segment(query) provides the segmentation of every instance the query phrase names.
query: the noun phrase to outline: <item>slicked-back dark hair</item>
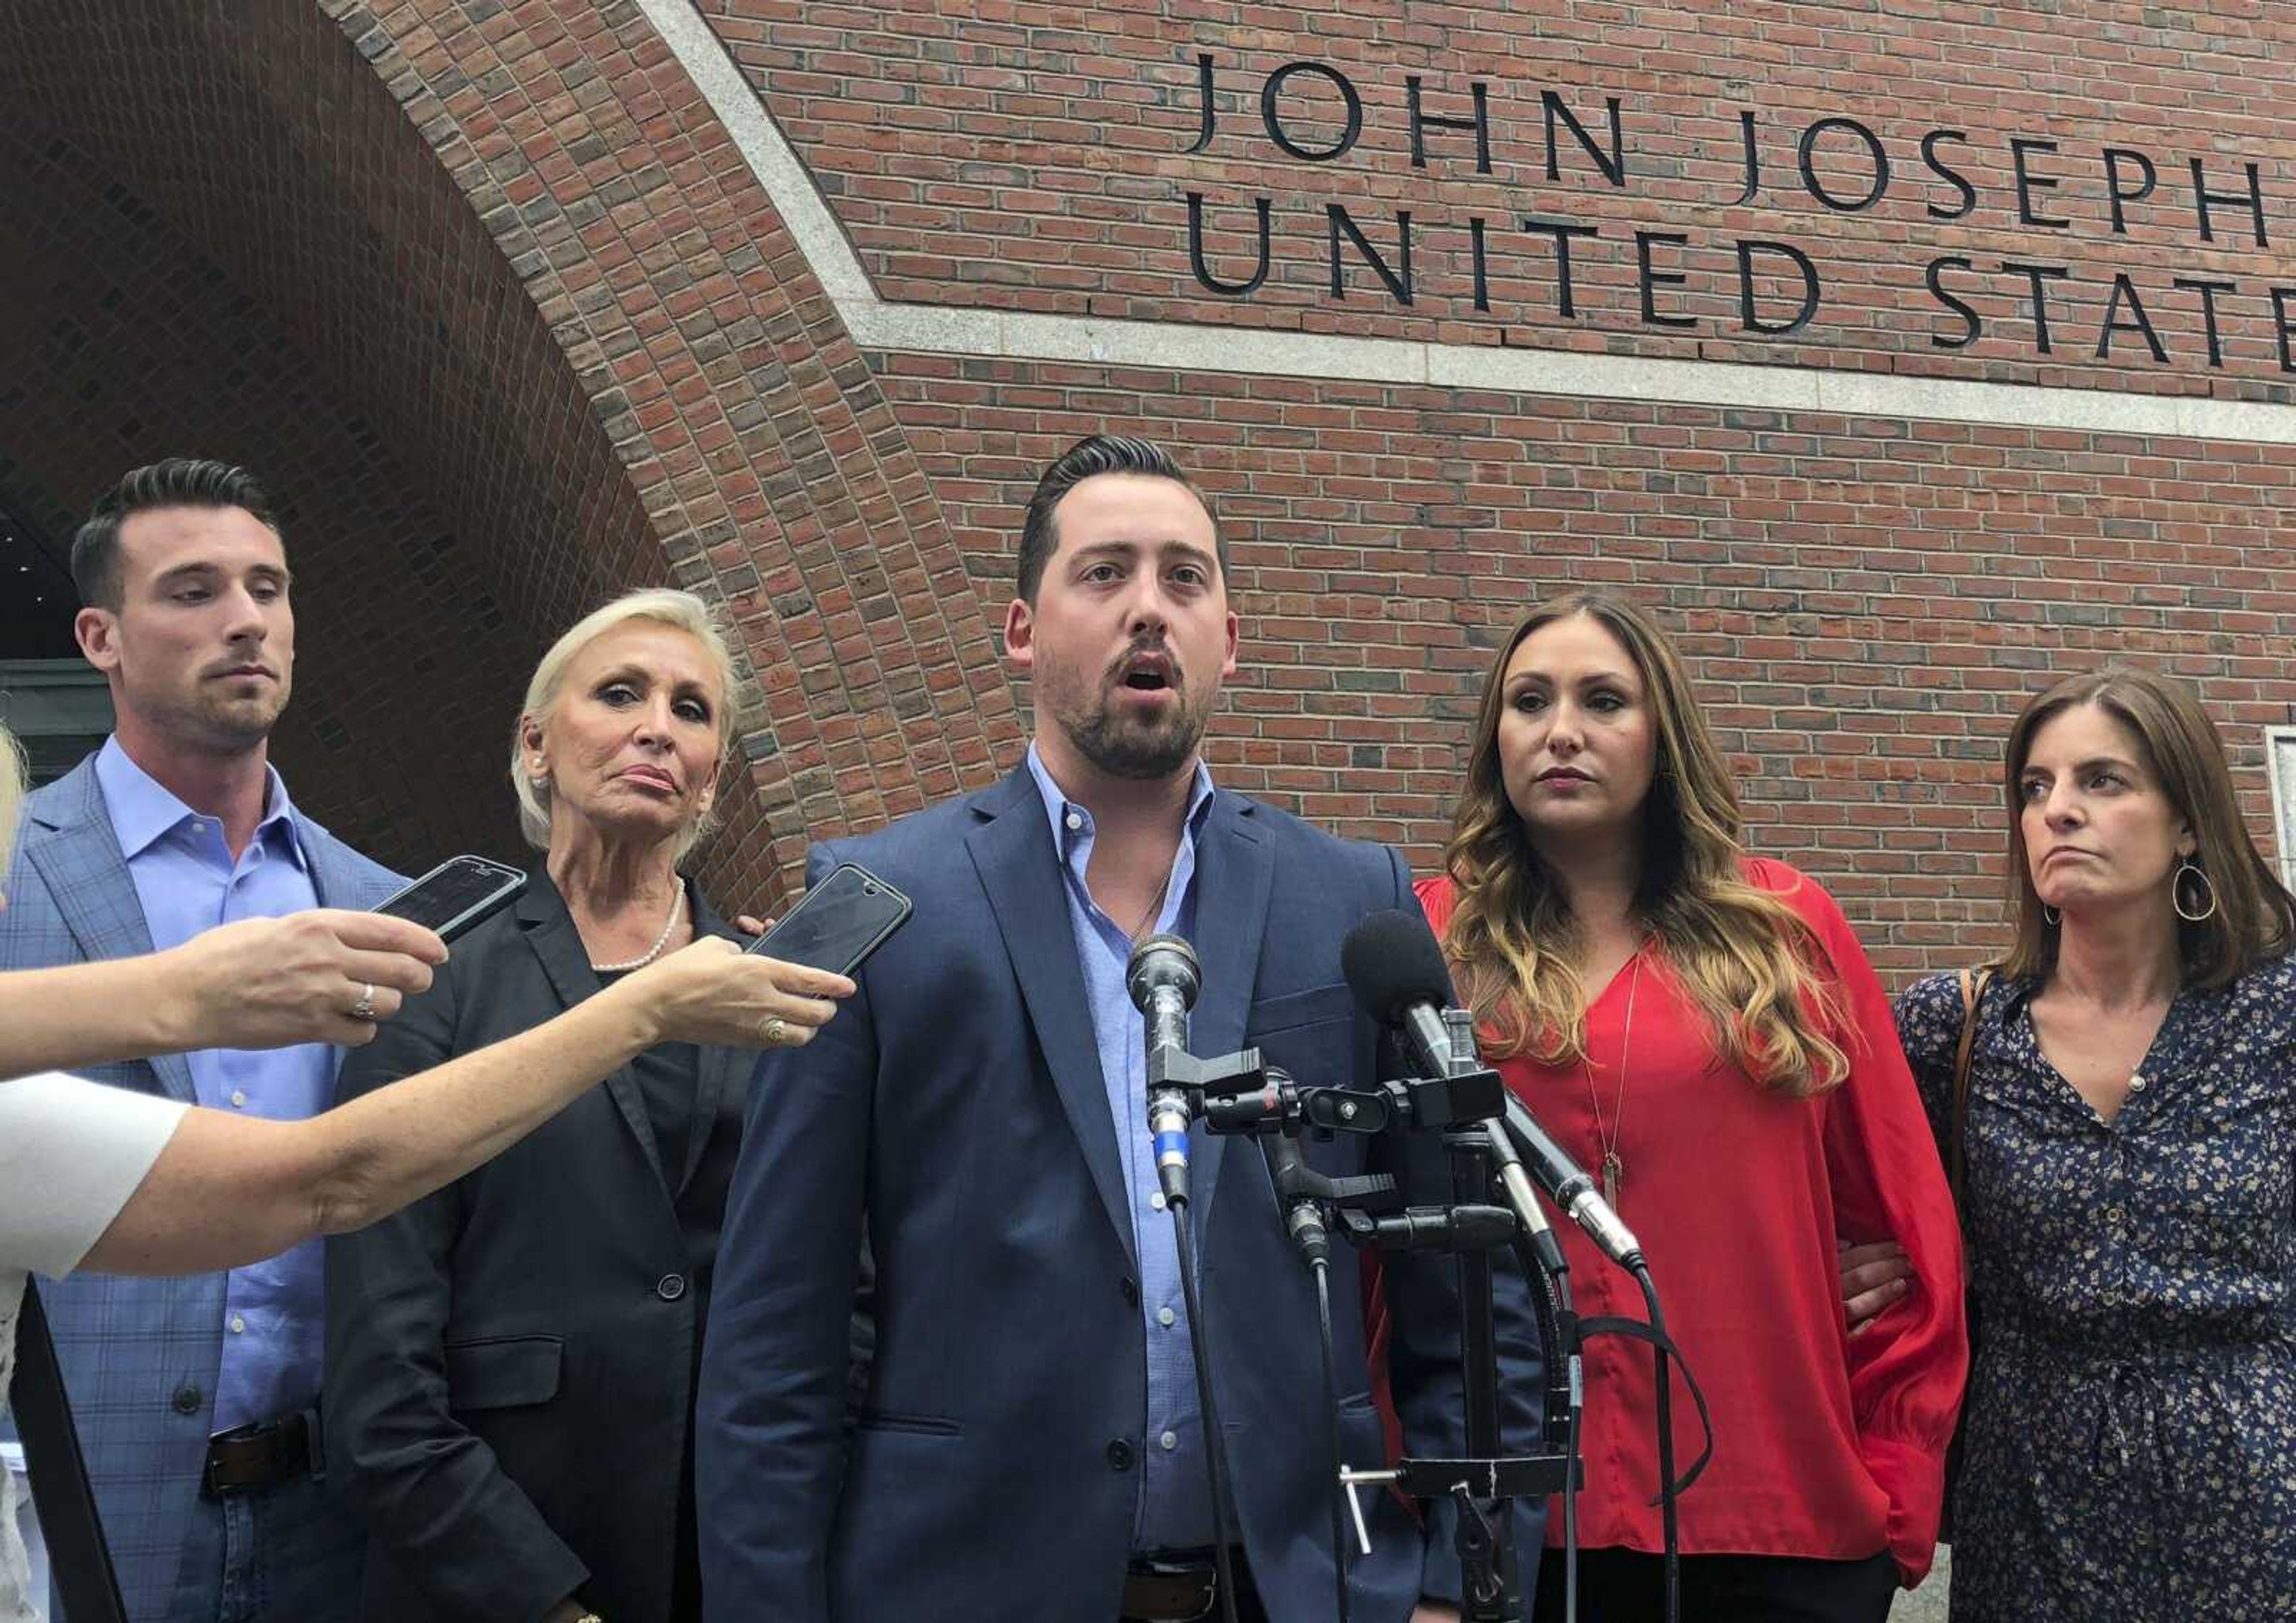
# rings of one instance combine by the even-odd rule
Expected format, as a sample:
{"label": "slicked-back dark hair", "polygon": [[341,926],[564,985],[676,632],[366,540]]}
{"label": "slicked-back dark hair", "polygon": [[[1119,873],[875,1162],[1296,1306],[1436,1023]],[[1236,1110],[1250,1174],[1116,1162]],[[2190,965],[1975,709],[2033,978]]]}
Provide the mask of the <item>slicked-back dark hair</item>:
{"label": "slicked-back dark hair", "polygon": [[1217,559],[1224,577],[1227,569],[1226,548],[1208,500],[1164,448],[1145,438],[1096,433],[1076,442],[1043,471],[1027,506],[1018,557],[1017,594],[1033,606],[1046,568],[1059,546],[1053,512],[1062,498],[1085,480],[1103,474],[1129,473],[1169,480],[1188,490],[1214,519]]}
{"label": "slicked-back dark hair", "polygon": [[126,520],[138,512],[178,506],[242,509],[276,534],[279,527],[262,486],[243,468],[217,460],[172,457],[130,471],[96,500],[88,519],[75,534],[70,565],[82,604],[118,611],[124,604],[119,561],[119,531]]}

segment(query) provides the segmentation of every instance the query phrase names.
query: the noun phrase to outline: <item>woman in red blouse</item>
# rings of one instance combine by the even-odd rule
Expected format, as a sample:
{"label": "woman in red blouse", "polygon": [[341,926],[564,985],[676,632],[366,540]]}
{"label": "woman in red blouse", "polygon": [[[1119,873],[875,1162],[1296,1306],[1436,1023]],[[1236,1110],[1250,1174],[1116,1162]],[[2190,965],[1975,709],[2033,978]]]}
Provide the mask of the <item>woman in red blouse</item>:
{"label": "woman in red blouse", "polygon": [[[1445,868],[1418,889],[1493,1063],[1556,1138],[1603,1181],[1644,1246],[1678,1344],[1712,1405],[1715,1456],[1678,1508],[1685,1619],[1882,1620],[1896,1588],[1927,1574],[1939,1513],[1943,1464],[1967,1365],[1957,1230],[1938,1156],[1879,982],[1833,898],[1791,866],[1746,855],[1730,775],[1668,637],[1636,607],[1582,593],[1541,607],[1516,627],[1488,678]],[[1656,1617],[1662,1567],[1650,1348],[1615,1338],[1587,1345],[1579,1618],[1589,1623]],[[1909,1256],[1918,1283],[1854,1340],[1845,1332],[1836,1233],[1888,1237]],[[1561,1225],[1580,1315],[1642,1317],[1640,1292],[1568,1225]],[[1562,1563],[1543,1562],[1536,1617],[1562,1616]],[[1677,1458],[1691,1459],[1702,1441],[1688,1403],[1675,1405]]]}

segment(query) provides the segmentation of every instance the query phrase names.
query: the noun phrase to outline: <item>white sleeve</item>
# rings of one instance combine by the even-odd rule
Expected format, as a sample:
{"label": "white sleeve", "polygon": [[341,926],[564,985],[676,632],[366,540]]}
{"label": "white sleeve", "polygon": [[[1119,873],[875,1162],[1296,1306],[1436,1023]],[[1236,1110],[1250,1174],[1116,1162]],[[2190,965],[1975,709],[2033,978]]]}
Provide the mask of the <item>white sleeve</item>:
{"label": "white sleeve", "polygon": [[52,1072],[0,1082],[0,1266],[61,1277],[75,1267],[119,1213],[174,1135],[188,1106]]}

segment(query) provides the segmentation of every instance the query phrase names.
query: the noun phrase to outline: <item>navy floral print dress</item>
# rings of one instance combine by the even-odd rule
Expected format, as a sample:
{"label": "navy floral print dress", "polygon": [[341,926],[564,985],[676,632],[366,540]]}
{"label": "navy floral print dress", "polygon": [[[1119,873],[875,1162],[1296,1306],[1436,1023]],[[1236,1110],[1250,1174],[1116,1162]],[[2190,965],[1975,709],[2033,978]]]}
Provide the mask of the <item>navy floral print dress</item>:
{"label": "navy floral print dress", "polygon": [[[1957,1623],[2265,1623],[2296,1619],[2296,969],[2283,957],[2218,990],[2177,996],[2113,1120],[2107,1124],[2043,1055],[2027,1010],[2035,982],[1995,983],[1983,997],[1971,1070],[1964,1201],[1976,1348],[1967,1400],[1965,1456],[1956,1496],[1951,1614]],[[1963,1007],[1956,976],[1926,978],[1898,1000],[1899,1033],[1943,1150]]]}

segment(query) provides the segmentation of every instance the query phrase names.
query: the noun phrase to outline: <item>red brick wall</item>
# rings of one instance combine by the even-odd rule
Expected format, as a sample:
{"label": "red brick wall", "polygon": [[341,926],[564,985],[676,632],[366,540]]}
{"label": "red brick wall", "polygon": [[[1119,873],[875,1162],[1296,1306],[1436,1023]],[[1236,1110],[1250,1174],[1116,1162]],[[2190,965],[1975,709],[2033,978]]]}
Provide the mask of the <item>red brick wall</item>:
{"label": "red brick wall", "polygon": [[[12,503],[77,504],[119,464],[201,435],[323,493],[297,537],[316,636],[296,725],[316,729],[324,693],[349,750],[282,742],[338,823],[386,813],[439,849],[496,789],[501,729],[541,641],[598,595],[644,579],[685,581],[731,605],[767,702],[709,881],[729,901],[773,900],[813,835],[871,825],[1008,767],[1025,736],[1026,701],[995,660],[1020,504],[1039,464],[1076,435],[1110,423],[1163,438],[1205,479],[1230,529],[1250,655],[1213,749],[1225,780],[1432,860],[1467,712],[1493,637],[1544,592],[1595,580],[1644,595],[1677,627],[1740,770],[1758,845],[1825,876],[1893,974],[1965,956],[1997,912],[1997,744],[2018,702],[2053,673],[2127,653],[2193,676],[2232,734],[2250,811],[2266,832],[2259,725],[2291,717],[2287,510],[2296,451],[2251,444],[863,350],[731,135],[638,7],[563,0],[108,4],[0,19],[0,172],[37,186],[0,275],[38,298],[1,315],[40,387],[0,393],[0,449]],[[1212,7],[702,0],[889,300],[2287,402],[2269,300],[2296,234],[2290,23],[2273,7]],[[1293,58],[1343,71],[1365,103],[1360,145],[1324,165],[1276,153],[1258,124],[1262,80]],[[1862,119],[1893,161],[1888,195],[1853,212],[1780,188],[1795,132],[1825,116]],[[1919,267],[1953,254],[2070,266],[2048,296],[2060,350],[2044,361],[2003,272],[1971,297],[1987,336],[1961,350]],[[1820,313],[1792,335],[1740,333],[1733,242],[1793,242],[1826,278]],[[1414,215],[1414,303],[1402,308],[1350,249],[1347,296],[1330,295],[1323,210],[1332,201],[1391,247],[1399,208]],[[1189,191],[1213,203],[1215,274],[1234,275],[1252,197],[1269,198],[1276,244],[1267,285],[1247,299],[1206,293],[1188,263]],[[1620,97],[1628,184],[1611,188],[1565,134],[1558,180],[1545,174],[1544,88],[1601,133],[1603,95]],[[1464,113],[1470,80],[1487,83],[1495,172],[1478,176],[1466,134],[1436,131],[1430,167],[1411,167],[1406,79],[1417,74],[1432,112]],[[2226,190],[2256,161],[2273,241],[2259,250],[2233,204],[2199,242],[2187,161]],[[2136,334],[2092,355],[2113,272],[2128,274],[2171,355],[2155,365]],[[2160,188],[2114,232],[2100,162],[2107,144],[2146,152]],[[1583,220],[1573,318],[1555,312],[1552,250],[1521,231],[1522,216]],[[1652,298],[1695,330],[1643,319],[1633,233],[1687,233],[1652,262],[1693,278]],[[2009,138],[2056,141],[2026,159],[2063,232],[2017,220]],[[1735,207],[1736,113],[1758,113],[1770,192]],[[1939,127],[1980,203],[1961,220],[1918,148]],[[2178,275],[2228,277],[2215,367]],[[1328,140],[1335,91],[1294,78],[1286,133]],[[1197,53],[1215,58],[1218,133],[1195,155]],[[1489,311],[1475,309],[1463,222],[1486,218]],[[1853,190],[1850,133],[1820,143],[1819,179]]]}
{"label": "red brick wall", "polygon": [[883,379],[936,480],[976,573],[1007,572],[1013,514],[1040,462],[1103,419],[1187,448],[1228,529],[1247,647],[1212,758],[1224,781],[1285,803],[1345,832],[1402,844],[1421,872],[1438,863],[1467,728],[1496,642],[1539,598],[1579,585],[1603,586],[1652,604],[1678,635],[1737,775],[1756,849],[1803,865],[1833,888],[1885,970],[1907,972],[1957,962],[2000,916],[2001,746],[2017,709],[2054,676],[2124,656],[2193,679],[2232,737],[2251,825],[2269,836],[2259,726],[2289,719],[2296,691],[2286,636],[2296,599],[2279,512],[2296,502],[2296,450],[1901,422],[1557,400],[1370,386],[898,358]]}
{"label": "red brick wall", "polygon": [[[1417,4],[1183,5],[915,0],[891,6],[796,0],[701,0],[824,186],[887,298],[1072,314],[1196,320],[1370,335],[2259,397],[2290,382],[2267,289],[2284,285],[2296,322],[2295,30],[2284,6],[2246,4],[1640,4],[1563,0],[1526,7]],[[1800,245],[1823,280],[1819,315],[1792,337],[1751,338],[1741,329],[1736,244],[1742,238]],[[1799,139],[1814,123],[1847,117],[1873,133],[1890,173],[1870,207],[1830,209],[1797,179]],[[1339,204],[1395,266],[1400,209],[1411,212],[1414,298],[1403,308],[1348,245],[1348,295],[1330,295],[1329,205]],[[1837,203],[1858,203],[1878,177],[1862,135],[1835,124],[1816,136],[1811,168]],[[1268,281],[1248,299],[1210,294],[1189,265],[1188,194],[1201,196],[1211,274],[1237,282],[1257,264],[1254,200],[1270,203]],[[1276,120],[1297,146],[1325,152],[1346,139],[1345,79],[1360,105],[1356,143],[1323,162],[1286,155],[1267,134],[1261,99],[1272,74],[1297,61],[1318,64],[1277,87]],[[2170,359],[2156,365],[2138,332],[2116,334],[2107,360],[2095,357],[2116,273],[2125,274]],[[1606,98],[1618,98],[1624,174],[1612,184],[1560,118],[1548,141],[1547,92],[1610,153]],[[2246,193],[2249,161],[2267,201],[2267,243],[2257,243],[2245,201],[2215,205],[2204,242],[2189,164],[2199,158],[2210,192]],[[2105,149],[2141,153],[2155,184],[2114,226]],[[1524,217],[1600,227],[1572,248],[1575,316],[1560,313],[1554,244]],[[1471,119],[1474,83],[1484,84],[1488,172],[1471,131],[1427,125],[1414,167],[1409,102],[1414,78],[1426,117]],[[1935,258],[1967,258],[1939,278],[1984,324],[1977,343],[1940,350],[1965,327],[1927,288],[1923,267]],[[2045,286],[2053,354],[2036,351],[2025,277],[2003,261],[2065,267]],[[2217,296],[2224,365],[2210,367],[2201,294],[2173,286],[2177,276],[2236,282]],[[1673,328],[1644,319],[1636,231],[1685,235],[1652,243],[1653,305]],[[1756,114],[1760,190],[1744,205],[1740,115]],[[1198,58],[1213,59],[1215,130],[1201,152]],[[1800,283],[1762,280],[1762,315],[1782,320]],[[1477,309],[1470,219],[1483,220],[1487,309]],[[2119,185],[2137,192],[2144,169],[2124,157]]]}

